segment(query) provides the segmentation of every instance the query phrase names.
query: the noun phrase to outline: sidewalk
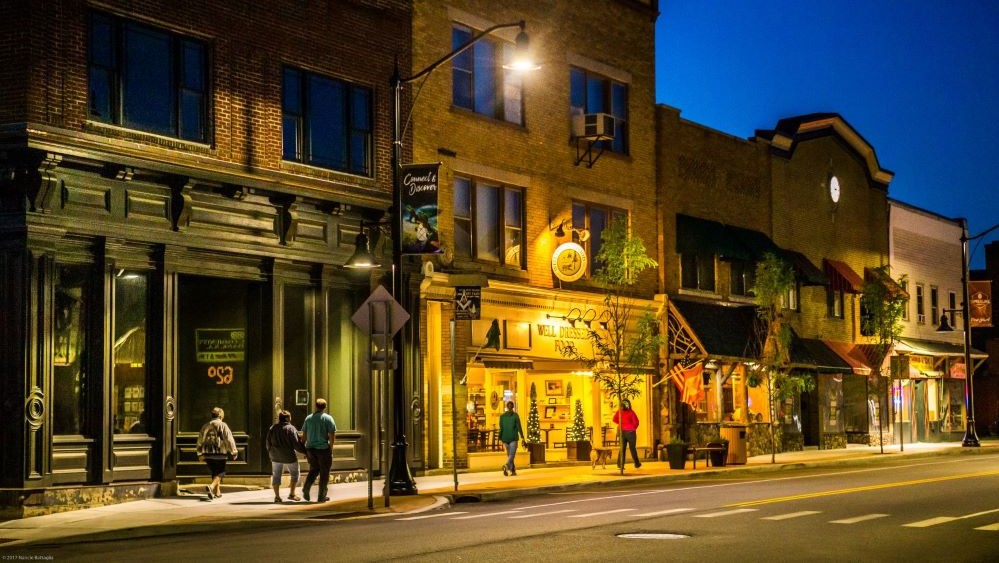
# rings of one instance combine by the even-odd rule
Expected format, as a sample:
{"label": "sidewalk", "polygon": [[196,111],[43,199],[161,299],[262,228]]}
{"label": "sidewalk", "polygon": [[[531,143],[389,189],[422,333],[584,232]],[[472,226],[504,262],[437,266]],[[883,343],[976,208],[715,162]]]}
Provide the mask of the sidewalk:
{"label": "sidewalk", "polygon": [[667,462],[647,461],[638,470],[628,465],[622,477],[613,465],[591,469],[590,464],[519,469],[518,476],[504,477],[500,471],[460,473],[458,492],[454,487],[454,476],[450,473],[416,477],[419,495],[390,498],[390,507],[384,507],[381,480],[373,483],[373,509],[368,509],[368,482],[331,485],[328,503],[284,502],[274,503],[272,489],[240,490],[225,489],[222,497],[208,503],[203,494],[204,484],[189,487],[191,493],[177,496],[0,522],[0,550],[37,543],[68,543],[168,535],[188,532],[208,519],[225,526],[263,526],[276,520],[307,521],[311,519],[371,518],[426,511],[471,499],[486,501],[538,493],[593,488],[629,483],[658,483],[725,473],[733,476],[780,470],[784,468],[839,464],[876,463],[901,457],[919,457],[945,455],[979,455],[999,453],[999,440],[984,440],[981,448],[962,448],[960,443],[906,444],[902,453],[897,445],[886,446],[882,456],[879,447],[853,446],[839,450],[810,450],[777,454],[775,464],[769,455],[750,457],[747,464],[707,468],[702,460],[694,470],[689,460],[684,470],[669,470]]}

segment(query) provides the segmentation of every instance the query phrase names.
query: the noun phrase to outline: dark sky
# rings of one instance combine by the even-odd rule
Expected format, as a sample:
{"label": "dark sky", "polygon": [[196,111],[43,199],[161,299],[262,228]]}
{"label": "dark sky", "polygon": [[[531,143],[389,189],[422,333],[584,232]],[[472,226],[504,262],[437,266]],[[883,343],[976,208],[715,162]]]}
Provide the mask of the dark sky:
{"label": "dark sky", "polygon": [[[882,167],[895,172],[888,196],[948,217],[967,217],[971,237],[999,224],[999,0],[661,0],[657,32],[657,101],[680,109],[684,118],[739,137],[751,137],[756,129],[772,129],[780,118],[817,112],[837,112],[873,146]],[[971,241],[972,268],[984,268],[984,250]],[[983,238],[984,242],[999,239],[999,228]]]}

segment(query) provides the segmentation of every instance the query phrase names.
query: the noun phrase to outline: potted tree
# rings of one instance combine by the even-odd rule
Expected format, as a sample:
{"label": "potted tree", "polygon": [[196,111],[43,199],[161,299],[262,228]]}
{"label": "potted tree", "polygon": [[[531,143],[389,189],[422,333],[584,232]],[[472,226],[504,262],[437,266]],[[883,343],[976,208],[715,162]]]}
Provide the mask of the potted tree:
{"label": "potted tree", "polygon": [[582,401],[578,398],[575,402],[575,406],[572,424],[567,428],[566,437],[567,459],[571,461],[588,461],[590,457],[591,444],[587,437],[582,409]]}
{"label": "potted tree", "polygon": [[545,444],[541,442],[540,422],[537,404],[537,397],[536,386],[532,382],[530,390],[530,408],[528,416],[525,442],[526,446],[530,453],[530,464],[541,464],[545,463]]}
{"label": "potted tree", "polygon": [[670,469],[684,469],[685,467],[688,444],[678,436],[674,436],[665,446],[667,458]]}

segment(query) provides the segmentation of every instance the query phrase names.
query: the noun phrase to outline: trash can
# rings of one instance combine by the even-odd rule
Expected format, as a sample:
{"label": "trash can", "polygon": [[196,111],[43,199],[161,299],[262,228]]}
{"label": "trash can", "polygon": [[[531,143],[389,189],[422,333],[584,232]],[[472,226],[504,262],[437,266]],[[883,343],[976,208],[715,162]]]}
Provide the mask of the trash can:
{"label": "trash can", "polygon": [[723,425],[720,429],[720,434],[722,438],[728,441],[728,451],[727,464],[747,464],[747,425]]}

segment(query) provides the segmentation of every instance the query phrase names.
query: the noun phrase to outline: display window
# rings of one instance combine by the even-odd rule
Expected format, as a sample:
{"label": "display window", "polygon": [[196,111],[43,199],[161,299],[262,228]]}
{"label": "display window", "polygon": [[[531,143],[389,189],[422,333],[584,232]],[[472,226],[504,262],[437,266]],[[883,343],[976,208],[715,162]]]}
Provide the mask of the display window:
{"label": "display window", "polygon": [[81,435],[85,432],[88,411],[85,407],[90,375],[87,345],[90,308],[93,292],[90,267],[83,265],[57,264],[54,271],[54,328],[52,356],[53,370],[53,433],[59,435]]}
{"label": "display window", "polygon": [[114,277],[114,333],[112,387],[113,433],[117,434],[147,434],[150,430],[147,418],[147,361],[148,283],[148,274],[137,271],[121,270]]}

